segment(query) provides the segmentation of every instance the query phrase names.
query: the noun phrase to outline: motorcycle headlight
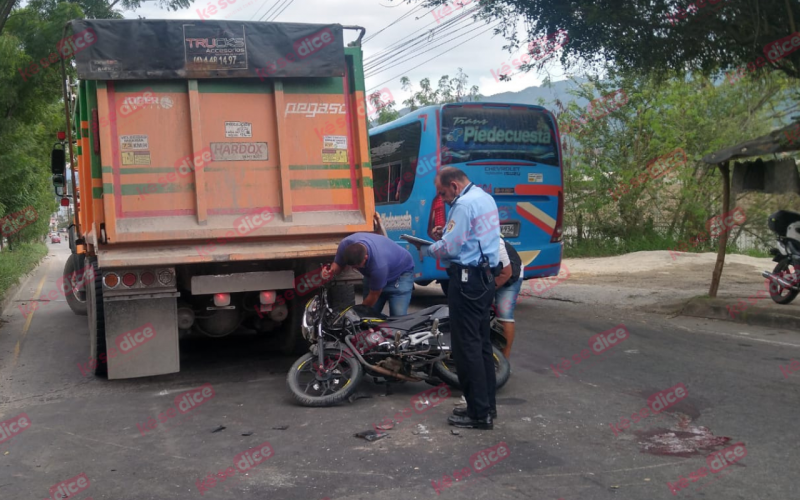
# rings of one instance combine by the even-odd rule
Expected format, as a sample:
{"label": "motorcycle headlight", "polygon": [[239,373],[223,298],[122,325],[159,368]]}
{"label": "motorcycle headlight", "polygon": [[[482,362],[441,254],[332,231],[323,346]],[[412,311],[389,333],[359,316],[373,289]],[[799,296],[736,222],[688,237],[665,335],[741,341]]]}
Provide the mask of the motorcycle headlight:
{"label": "motorcycle headlight", "polygon": [[308,342],[312,343],[316,341],[315,325],[322,312],[320,305],[320,301],[318,296],[316,296],[307,303],[304,311],[301,328],[303,336]]}

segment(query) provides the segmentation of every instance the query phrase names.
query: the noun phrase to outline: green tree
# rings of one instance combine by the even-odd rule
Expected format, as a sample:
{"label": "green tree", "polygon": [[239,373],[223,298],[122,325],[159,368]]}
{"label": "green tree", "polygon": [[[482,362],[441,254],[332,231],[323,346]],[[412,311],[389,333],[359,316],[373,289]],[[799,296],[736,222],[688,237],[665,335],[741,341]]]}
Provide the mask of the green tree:
{"label": "green tree", "polygon": [[[538,56],[549,51],[553,43],[553,37],[561,29],[570,37],[561,50],[561,63],[568,68],[588,64],[600,68],[610,62],[618,69],[662,76],[689,71],[700,72],[707,76],[719,70],[728,70],[745,66],[765,56],[764,47],[795,32],[800,22],[800,6],[796,0],[658,0],[644,2],[636,0],[495,0],[479,2],[482,18],[500,20],[500,30],[508,42],[507,48],[512,52],[527,44],[530,53]],[[794,79],[800,78],[800,50],[765,65],[757,73],[779,71]],[[542,57],[523,66],[522,70],[542,67],[550,58]],[[430,8],[445,4],[451,0],[421,0],[425,7]],[[518,32],[519,25],[526,26],[527,32]]]}
{"label": "green tree", "polygon": [[460,67],[455,78],[451,78],[446,74],[439,79],[437,90],[433,89],[429,79],[425,78],[420,81],[420,89],[415,91],[408,77],[401,77],[402,89],[413,94],[402,103],[412,111],[425,106],[468,101],[478,101],[480,97],[479,86],[468,87],[468,77]]}
{"label": "green tree", "polygon": [[383,99],[380,91],[376,91],[368,96],[368,100],[377,114],[375,121],[378,125],[388,123],[400,117],[399,111],[394,109],[395,103],[394,99],[386,101],[384,97]]}
{"label": "green tree", "polygon": [[[614,76],[607,81],[592,80],[575,92],[576,97],[589,101],[623,88],[627,95],[627,103],[605,115],[596,117],[573,102],[567,106],[557,102],[559,125],[564,133],[562,143],[564,159],[566,200],[565,224],[578,229],[577,239],[584,246],[602,246],[611,253],[662,248],[693,237],[705,230],[706,221],[718,213],[720,191],[715,169],[699,161],[704,155],[726,146],[769,132],[772,125],[797,107],[786,107],[792,83],[785,77],[776,74],[764,79],[719,85],[700,75],[684,79],[673,79],[660,83],[657,79]],[[661,177],[653,161],[679,148],[685,152],[687,162]],[[763,195],[746,195],[747,211],[768,209]],[[748,214],[748,218],[758,224],[764,219]],[[652,245],[644,249],[640,244]]]}

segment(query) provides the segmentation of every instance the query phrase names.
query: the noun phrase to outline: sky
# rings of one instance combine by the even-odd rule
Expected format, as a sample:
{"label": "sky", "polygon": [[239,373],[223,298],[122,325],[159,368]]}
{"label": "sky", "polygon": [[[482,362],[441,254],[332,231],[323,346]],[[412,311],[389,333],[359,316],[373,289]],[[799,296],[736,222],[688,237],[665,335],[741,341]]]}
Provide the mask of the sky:
{"label": "sky", "polygon": [[[198,19],[256,21],[272,9],[268,18],[285,7],[274,20],[279,22],[332,23],[366,27],[365,40],[372,35],[376,37],[362,43],[365,60],[419,30],[414,36],[419,36],[455,17],[471,7],[470,0],[462,0],[465,7],[457,7],[448,15],[443,15],[442,6],[434,10],[421,8],[419,2],[409,4],[400,0],[235,0],[231,5],[230,0],[196,0],[191,8],[178,11],[159,9],[156,2],[147,2],[137,10],[124,12],[125,17],[130,18],[200,20]],[[408,76],[417,89],[420,79],[429,78],[434,87],[442,75],[456,76],[459,67],[469,76],[468,86],[477,85],[484,96],[540,85],[545,74],[530,73],[513,75],[510,82],[496,80],[492,73],[498,74],[501,66],[520,56],[521,52],[510,53],[501,49],[505,42],[501,36],[493,36],[490,24],[479,21],[466,26],[473,21],[465,19],[453,27],[451,31],[429,43],[425,41],[410,49],[407,43],[398,45],[409,50],[380,67],[375,68],[376,73],[366,78],[367,90],[388,87],[399,108],[410,93],[401,91],[400,76]],[[556,66],[549,68],[551,78],[555,81],[565,79],[564,73],[556,61]],[[355,39],[355,31],[345,31],[345,43]],[[208,10],[212,5],[217,10],[213,15]]]}

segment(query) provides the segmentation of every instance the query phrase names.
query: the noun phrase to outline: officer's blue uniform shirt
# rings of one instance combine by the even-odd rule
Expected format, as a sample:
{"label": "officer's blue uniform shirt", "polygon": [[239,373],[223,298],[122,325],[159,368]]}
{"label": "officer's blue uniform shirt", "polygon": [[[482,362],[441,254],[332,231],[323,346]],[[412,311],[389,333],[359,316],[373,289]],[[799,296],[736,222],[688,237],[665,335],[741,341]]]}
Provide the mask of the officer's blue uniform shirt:
{"label": "officer's blue uniform shirt", "polygon": [[449,212],[447,225],[444,229],[442,240],[438,241],[434,244],[426,247],[426,255],[441,258],[443,265],[448,266],[452,263],[468,266],[477,266],[482,252],[488,258],[490,266],[494,267],[499,264],[499,251],[500,239],[499,218],[497,206],[493,197],[470,182],[456,199]]}

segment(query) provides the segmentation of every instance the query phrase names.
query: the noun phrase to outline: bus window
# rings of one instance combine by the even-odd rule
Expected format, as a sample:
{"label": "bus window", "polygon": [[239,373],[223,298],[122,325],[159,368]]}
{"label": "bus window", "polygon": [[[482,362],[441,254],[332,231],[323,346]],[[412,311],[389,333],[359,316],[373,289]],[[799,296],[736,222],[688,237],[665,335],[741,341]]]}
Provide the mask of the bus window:
{"label": "bus window", "polygon": [[547,165],[558,166],[558,149],[552,124],[545,113],[518,107],[488,107],[445,106],[442,113],[441,139],[442,145],[442,165],[461,163],[482,160],[508,160],[529,161]]}
{"label": "bus window", "polygon": [[422,134],[421,125],[418,121],[370,137],[371,158],[373,165],[373,181],[376,205],[403,203],[408,200],[412,193],[416,175],[416,171]]}

